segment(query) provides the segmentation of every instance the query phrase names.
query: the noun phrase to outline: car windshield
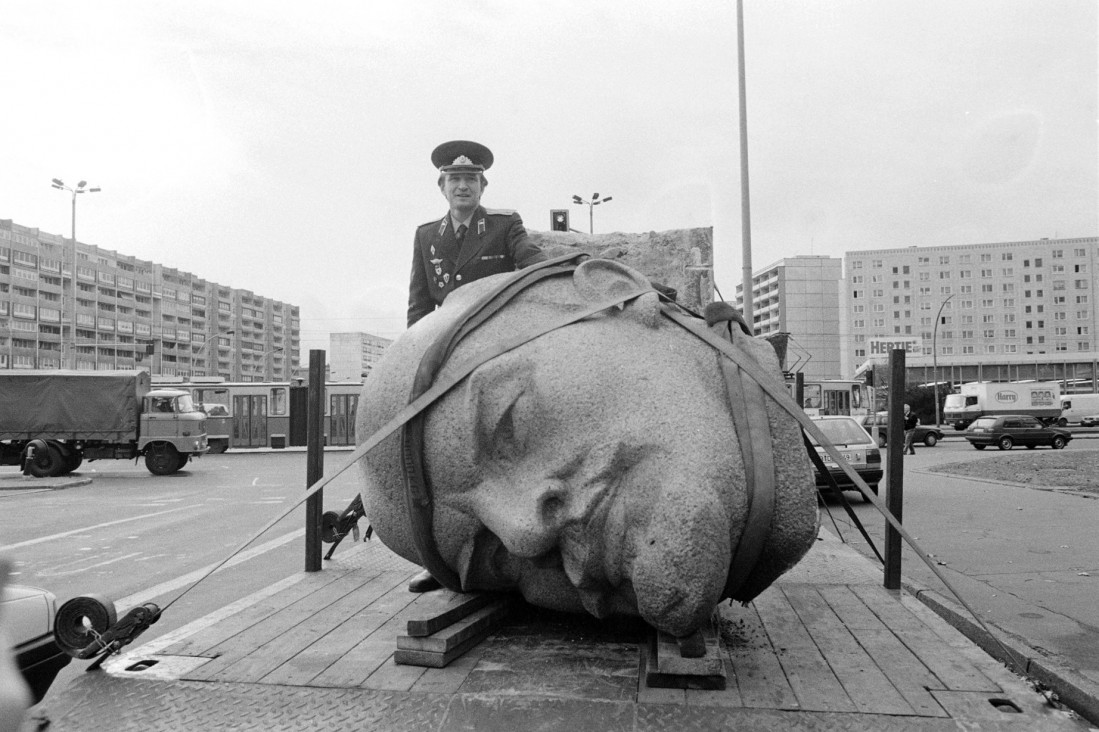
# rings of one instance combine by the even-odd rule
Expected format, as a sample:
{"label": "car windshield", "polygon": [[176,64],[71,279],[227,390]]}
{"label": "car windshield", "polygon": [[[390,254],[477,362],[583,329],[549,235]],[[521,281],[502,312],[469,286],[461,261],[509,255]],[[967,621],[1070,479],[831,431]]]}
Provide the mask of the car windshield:
{"label": "car windshield", "polygon": [[837,444],[855,444],[871,442],[865,430],[852,419],[830,419],[826,420],[812,420],[830,442]]}
{"label": "car windshield", "polygon": [[973,422],[972,427],[977,428],[991,429],[995,424],[997,418],[979,418]]}
{"label": "car windshield", "polygon": [[185,413],[197,411],[191,396],[188,394],[177,397],[178,412]]}

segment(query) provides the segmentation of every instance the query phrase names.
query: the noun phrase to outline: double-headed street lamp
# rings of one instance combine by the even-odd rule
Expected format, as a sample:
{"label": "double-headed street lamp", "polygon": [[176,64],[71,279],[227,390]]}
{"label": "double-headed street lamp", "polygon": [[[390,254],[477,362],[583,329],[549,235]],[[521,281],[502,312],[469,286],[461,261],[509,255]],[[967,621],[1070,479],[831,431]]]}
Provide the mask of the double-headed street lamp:
{"label": "double-headed street lamp", "polygon": [[594,193],[590,200],[585,200],[581,197],[577,195],[573,195],[572,199],[574,204],[579,205],[589,205],[589,233],[593,235],[593,207],[602,203],[608,202],[612,200],[611,196],[600,199],[600,193]]}
{"label": "double-headed street lamp", "polygon": [[[226,331],[217,333],[205,339],[195,353],[196,356],[201,355],[203,351],[209,344],[213,340],[222,336],[233,335],[235,332],[234,328]],[[204,368],[206,377],[210,375],[208,366]]]}
{"label": "double-headed street lamp", "polygon": [[75,230],[76,220],[76,203],[78,194],[101,192],[99,187],[86,188],[87,182],[83,180],[79,181],[75,188],[67,186],[60,178],[53,178],[50,186],[56,189],[72,192],[72,200],[71,229],[72,251],[72,263],[70,296],[71,304],[70,337],[71,335],[70,368],[75,370],[77,366],[76,337],[76,285],[77,263],[77,243]]}
{"label": "double-headed street lamp", "polygon": [[938,388],[939,384],[939,375],[937,365],[937,331],[939,323],[941,319],[941,314],[945,306],[954,296],[953,293],[943,300],[936,316],[933,331],[933,372],[934,388],[935,416],[936,428],[938,428],[940,423],[939,392]]}

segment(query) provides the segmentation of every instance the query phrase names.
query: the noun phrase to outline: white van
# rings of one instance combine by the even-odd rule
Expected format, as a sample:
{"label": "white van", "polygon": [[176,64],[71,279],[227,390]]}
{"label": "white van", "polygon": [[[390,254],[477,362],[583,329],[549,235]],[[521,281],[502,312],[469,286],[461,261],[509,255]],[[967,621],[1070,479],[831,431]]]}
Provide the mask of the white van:
{"label": "white van", "polygon": [[1099,394],[1069,394],[1060,396],[1062,413],[1058,421],[1059,426],[1064,427],[1070,423],[1078,424],[1083,417],[1099,414]]}

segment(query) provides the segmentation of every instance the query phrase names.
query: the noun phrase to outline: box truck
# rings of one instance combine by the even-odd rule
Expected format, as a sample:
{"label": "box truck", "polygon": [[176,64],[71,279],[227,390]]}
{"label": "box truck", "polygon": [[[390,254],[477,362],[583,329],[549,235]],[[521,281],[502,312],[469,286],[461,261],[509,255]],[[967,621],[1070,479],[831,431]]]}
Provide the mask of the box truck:
{"label": "box truck", "polygon": [[1071,423],[1078,424],[1083,417],[1099,415],[1099,394],[1073,394],[1060,396],[1062,412],[1058,420],[1058,426],[1064,427]]}
{"label": "box truck", "polygon": [[76,469],[84,460],[144,458],[146,467],[156,476],[178,472],[190,459],[199,457],[208,450],[204,413],[194,407],[190,393],[176,389],[151,389],[149,373],[142,371],[50,371],[14,370],[0,372],[0,465],[21,465],[25,473],[38,477],[66,475]]}
{"label": "box truck", "polygon": [[980,382],[961,384],[959,392],[947,395],[944,407],[944,418],[947,423],[952,423],[956,430],[963,430],[978,417],[989,415],[1010,414],[1032,415],[1048,425],[1057,422],[1061,415],[1060,386],[1059,382],[1021,382],[999,383]]}

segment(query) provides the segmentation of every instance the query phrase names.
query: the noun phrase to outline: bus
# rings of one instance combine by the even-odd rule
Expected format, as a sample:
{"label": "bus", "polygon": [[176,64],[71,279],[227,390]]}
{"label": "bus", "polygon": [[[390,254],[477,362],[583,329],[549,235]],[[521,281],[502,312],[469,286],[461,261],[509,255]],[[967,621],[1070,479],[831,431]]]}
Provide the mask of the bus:
{"label": "bus", "polygon": [[[872,389],[861,380],[827,379],[805,379],[803,387],[802,407],[809,416],[828,415],[864,416],[873,413],[873,398]],[[796,382],[793,378],[787,377],[786,384],[791,396],[795,397]]]}
{"label": "bus", "polygon": [[[190,391],[193,401],[207,414],[207,435],[211,453],[222,453],[231,448],[283,447],[304,444],[307,402],[306,397],[307,388],[295,382],[227,382],[212,378],[208,380],[154,382],[154,386],[163,386]],[[355,421],[362,382],[326,382],[324,396],[325,414],[323,423],[324,445],[355,445]]]}

